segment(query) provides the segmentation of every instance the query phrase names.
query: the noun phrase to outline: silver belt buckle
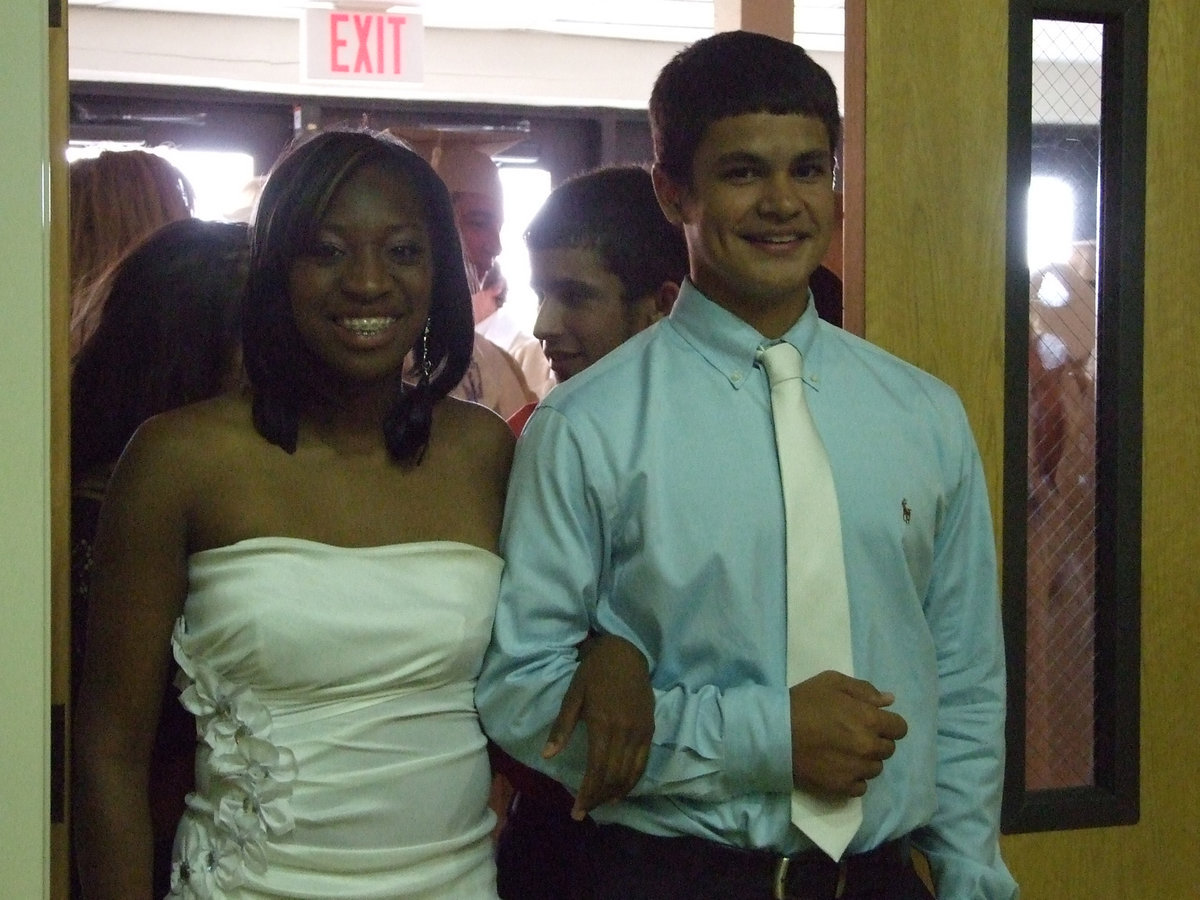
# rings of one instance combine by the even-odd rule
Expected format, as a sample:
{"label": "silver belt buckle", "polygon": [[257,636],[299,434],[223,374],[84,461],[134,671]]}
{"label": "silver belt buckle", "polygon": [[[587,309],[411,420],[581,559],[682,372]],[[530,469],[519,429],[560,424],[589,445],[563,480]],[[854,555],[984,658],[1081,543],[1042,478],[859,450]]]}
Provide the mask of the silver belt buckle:
{"label": "silver belt buckle", "polygon": [[[789,900],[786,885],[787,874],[792,860],[791,856],[781,856],[776,863],[773,884],[773,900]],[[846,858],[842,857],[837,863],[837,879],[833,896],[837,900],[843,897],[846,889],[848,866]]]}
{"label": "silver belt buckle", "polygon": [[786,885],[786,879],[791,860],[791,856],[781,856],[776,862],[773,886],[773,900],[787,900]]}
{"label": "silver belt buckle", "polygon": [[837,863],[838,869],[837,880],[834,895],[835,900],[842,898],[846,890],[847,880],[848,865],[845,855]]}

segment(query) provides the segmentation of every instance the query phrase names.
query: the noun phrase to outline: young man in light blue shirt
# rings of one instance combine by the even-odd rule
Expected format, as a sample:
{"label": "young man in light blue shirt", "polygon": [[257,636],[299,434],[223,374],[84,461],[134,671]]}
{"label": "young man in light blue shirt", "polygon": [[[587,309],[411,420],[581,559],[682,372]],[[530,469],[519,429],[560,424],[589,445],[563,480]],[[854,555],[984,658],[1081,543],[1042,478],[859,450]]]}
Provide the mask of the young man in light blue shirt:
{"label": "young man in light blue shirt", "polygon": [[[486,732],[506,750],[579,791],[589,750],[576,741],[547,761],[539,753],[578,661],[576,647],[590,631],[618,635],[644,654],[654,692],[655,728],[645,773],[625,800],[595,807],[586,896],[598,898],[928,898],[909,860],[912,845],[928,856],[940,898],[1010,899],[1017,889],[997,850],[1006,685],[991,520],[980,460],[961,404],[948,385],[819,319],[807,286],[834,229],[833,159],[840,123],[832,80],[799,47],[759,35],[732,31],[695,43],[663,68],[650,99],[655,184],[664,213],[685,232],[691,272],[668,319],[641,333],[549,395],[525,429],[510,482],[502,544],[507,563],[493,637],[476,695]],[[787,684],[784,516],[768,384],[756,353],[782,339],[803,356],[806,400],[831,462],[840,513],[852,635],[853,674],[827,671],[795,684]],[[790,820],[793,789],[828,797],[863,797],[863,822],[839,861],[824,855]]]}

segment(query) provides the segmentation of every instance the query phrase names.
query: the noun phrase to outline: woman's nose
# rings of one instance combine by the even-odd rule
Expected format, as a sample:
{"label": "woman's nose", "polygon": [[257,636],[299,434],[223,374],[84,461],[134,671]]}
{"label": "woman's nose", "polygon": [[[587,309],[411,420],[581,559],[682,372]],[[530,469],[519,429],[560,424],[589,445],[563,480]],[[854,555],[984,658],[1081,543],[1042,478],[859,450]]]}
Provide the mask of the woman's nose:
{"label": "woman's nose", "polygon": [[386,263],[381,253],[375,250],[361,250],[353,253],[348,257],[342,279],[343,288],[350,294],[367,297],[375,297],[387,290],[390,284],[390,277]]}

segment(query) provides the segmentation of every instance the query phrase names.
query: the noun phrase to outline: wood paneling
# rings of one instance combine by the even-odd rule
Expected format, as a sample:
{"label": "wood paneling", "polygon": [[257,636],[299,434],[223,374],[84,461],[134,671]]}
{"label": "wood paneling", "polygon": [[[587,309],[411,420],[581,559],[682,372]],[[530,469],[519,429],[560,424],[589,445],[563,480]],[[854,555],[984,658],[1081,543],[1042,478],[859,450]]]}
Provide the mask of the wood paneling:
{"label": "wood paneling", "polygon": [[1005,853],[1029,897],[1200,898],[1200,828],[1195,811],[1200,803],[1200,752],[1196,738],[1200,725],[1200,530],[1200,373],[1194,361],[1200,330],[1194,287],[1200,283],[1200,182],[1194,174],[1194,146],[1200,138],[1200,112],[1195,104],[1200,72],[1200,6],[1190,0],[1157,0],[1151,3],[1148,128],[1144,377],[1142,580],[1141,821],[1132,827],[1018,836],[1006,840]]}
{"label": "wood paneling", "polygon": [[[1195,173],[1195,148],[1200,141],[1200,5],[1193,0],[1153,0],[1151,7],[1145,311],[1142,630],[1141,821],[1135,826],[1005,836],[1003,852],[1027,900],[1200,898],[1200,748],[1200,370],[1194,361],[1200,339],[1197,289],[1200,285],[1200,180]],[[1002,428],[1005,123],[1007,3],[999,0],[954,4],[929,0],[867,0],[866,218],[866,317],[867,337],[949,381],[963,396],[980,444],[999,523]]]}
{"label": "wood paneling", "polygon": [[1200,369],[1195,361],[1200,338],[1197,290],[1200,283],[1200,181],[1196,173],[1195,147],[1200,143],[1200,4],[1190,0],[1155,0],[1151,4],[1149,94],[1146,299],[1143,542],[1142,824],[1138,838],[1139,856],[1126,870],[1135,893],[1146,870],[1158,870],[1159,897],[1200,897],[1200,671]]}
{"label": "wood paneling", "polygon": [[1002,438],[1006,134],[1007,3],[996,0],[954,4],[930,0],[866,0],[865,313],[867,338],[950,382],[963,398],[984,458],[993,498],[999,496]]}

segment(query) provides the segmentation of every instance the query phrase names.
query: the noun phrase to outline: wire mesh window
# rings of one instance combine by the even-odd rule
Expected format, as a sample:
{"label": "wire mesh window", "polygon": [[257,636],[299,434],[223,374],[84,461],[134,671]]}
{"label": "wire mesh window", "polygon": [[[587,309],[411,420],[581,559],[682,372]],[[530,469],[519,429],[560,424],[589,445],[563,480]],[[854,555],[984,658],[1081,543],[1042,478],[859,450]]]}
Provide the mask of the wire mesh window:
{"label": "wire mesh window", "polygon": [[1144,210],[1146,0],[1067,0],[1033,3],[1013,1],[1010,40],[1010,178],[1004,558],[1005,608],[1010,677],[1009,747],[1004,816],[1005,831],[1041,830],[1131,822],[1137,817],[1137,671],[1140,509],[1141,222]]}
{"label": "wire mesh window", "polygon": [[1102,24],[1037,20],[1033,24],[1033,47],[1052,60],[1034,58],[1032,116],[1050,127],[1035,128],[1029,200],[1028,252],[1030,265],[1026,671],[1026,784],[1031,790],[1092,785],[1094,741],[1096,510],[1097,231],[1094,184],[1098,183]]}

